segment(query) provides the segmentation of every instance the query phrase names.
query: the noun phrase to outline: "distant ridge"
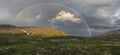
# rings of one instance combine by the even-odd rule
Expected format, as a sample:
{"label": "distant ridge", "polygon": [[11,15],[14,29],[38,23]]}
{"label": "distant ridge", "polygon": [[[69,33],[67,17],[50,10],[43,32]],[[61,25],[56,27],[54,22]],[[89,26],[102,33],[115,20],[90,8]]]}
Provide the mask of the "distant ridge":
{"label": "distant ridge", "polygon": [[120,30],[112,30],[114,31],[110,31],[103,34],[100,36],[109,36],[120,35]]}
{"label": "distant ridge", "polygon": [[2,24],[1,23],[0,28],[6,28],[15,27],[17,26],[6,24]]}
{"label": "distant ridge", "polygon": [[112,30],[114,31],[110,31],[102,34],[97,37],[98,39],[109,40],[120,40],[120,30]]}

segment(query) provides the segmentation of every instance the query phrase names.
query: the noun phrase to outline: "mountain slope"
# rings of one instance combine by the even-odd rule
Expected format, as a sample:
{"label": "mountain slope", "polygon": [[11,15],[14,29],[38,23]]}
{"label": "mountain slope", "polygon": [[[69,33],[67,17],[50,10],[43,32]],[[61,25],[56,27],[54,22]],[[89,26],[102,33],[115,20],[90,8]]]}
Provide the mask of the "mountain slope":
{"label": "mountain slope", "polygon": [[47,37],[51,37],[64,36],[68,36],[68,34],[66,34],[66,33],[59,30],[55,28],[51,27],[41,27],[43,26],[39,27],[41,26],[35,27],[18,27],[9,25],[8,24],[6,29],[6,25],[0,25],[0,34],[4,34],[13,35],[27,35],[34,36]]}
{"label": "mountain slope", "polygon": [[48,28],[44,27],[22,27],[24,28],[19,28],[28,35],[33,35],[46,37],[59,36],[68,36],[68,34],[66,34],[66,33],[52,27],[46,27]]}
{"label": "mountain slope", "polygon": [[120,40],[120,30],[116,30],[112,31],[102,34],[98,37],[99,39],[110,40]]}
{"label": "mountain slope", "polygon": [[111,31],[103,34],[100,36],[119,36],[120,34],[120,30],[113,30],[115,31]]}

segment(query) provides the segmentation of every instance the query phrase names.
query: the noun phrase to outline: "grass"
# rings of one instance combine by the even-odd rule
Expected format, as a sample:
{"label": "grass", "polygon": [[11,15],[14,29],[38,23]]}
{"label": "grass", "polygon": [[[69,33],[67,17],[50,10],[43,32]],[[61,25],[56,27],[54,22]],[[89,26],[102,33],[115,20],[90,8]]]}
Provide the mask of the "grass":
{"label": "grass", "polygon": [[[120,55],[120,34],[113,34],[100,36],[94,37],[81,37],[71,36],[67,36],[69,35],[61,31],[51,27],[47,28],[41,27],[24,27],[20,28],[14,27],[10,27],[12,28],[0,28],[0,55]],[[26,35],[25,31],[26,32],[30,34],[31,35]]]}
{"label": "grass", "polygon": [[108,40],[110,41],[103,39],[103,40],[95,38],[81,37],[58,37],[44,38],[36,36],[19,35],[6,35],[0,34],[0,55],[120,55],[120,40],[116,41]]}

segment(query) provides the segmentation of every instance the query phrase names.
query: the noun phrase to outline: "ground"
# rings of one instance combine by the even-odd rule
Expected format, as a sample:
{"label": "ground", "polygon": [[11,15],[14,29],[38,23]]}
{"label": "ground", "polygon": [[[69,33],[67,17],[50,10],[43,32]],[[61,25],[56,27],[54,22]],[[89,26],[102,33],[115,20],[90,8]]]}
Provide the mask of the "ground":
{"label": "ground", "polygon": [[72,36],[66,37],[60,37],[42,38],[38,36],[34,36],[20,35],[0,35],[0,55],[120,55],[120,40],[104,40],[91,37],[76,37]]}

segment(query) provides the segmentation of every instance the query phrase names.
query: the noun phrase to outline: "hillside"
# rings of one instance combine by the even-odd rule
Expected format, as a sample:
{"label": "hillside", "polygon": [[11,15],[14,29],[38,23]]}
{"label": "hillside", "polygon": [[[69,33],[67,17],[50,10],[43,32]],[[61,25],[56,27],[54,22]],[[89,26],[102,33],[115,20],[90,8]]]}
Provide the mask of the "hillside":
{"label": "hillside", "polygon": [[1,26],[0,24],[0,28],[8,28],[15,27],[17,26],[6,24],[2,24]]}
{"label": "hillside", "polygon": [[18,27],[10,25],[0,25],[0,34],[4,34],[13,35],[23,35],[36,36],[45,37],[49,37],[62,36],[68,36],[68,34],[66,34],[66,33],[59,30],[55,28],[51,27],[44,27],[40,26],[36,27]]}
{"label": "hillside", "polygon": [[100,35],[98,36],[100,37],[96,37],[99,39],[110,40],[120,40],[120,30],[116,30],[108,32],[107,32]]}
{"label": "hillside", "polygon": [[102,34],[102,36],[109,36],[107,35],[111,36],[120,35],[120,30],[115,30],[113,31],[112,31]]}
{"label": "hillside", "polygon": [[6,36],[6,34],[10,35],[21,34],[19,35],[24,34],[22,31],[15,26],[11,25],[0,25],[0,34],[5,34]]}

